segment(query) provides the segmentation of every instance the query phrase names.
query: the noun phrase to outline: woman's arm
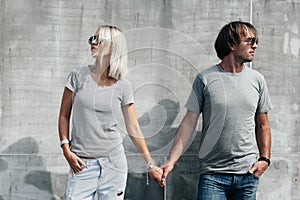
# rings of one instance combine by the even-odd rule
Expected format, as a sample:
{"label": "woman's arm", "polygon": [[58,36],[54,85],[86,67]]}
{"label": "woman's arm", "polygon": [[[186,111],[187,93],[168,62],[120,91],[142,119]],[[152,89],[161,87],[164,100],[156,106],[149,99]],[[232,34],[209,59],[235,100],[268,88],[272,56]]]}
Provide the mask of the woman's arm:
{"label": "woman's arm", "polygon": [[[59,136],[61,141],[67,139],[68,141],[69,137],[69,124],[72,106],[72,98],[73,94],[72,91],[66,88],[65,87],[64,92],[62,98],[59,116]],[[62,147],[63,149],[70,146],[67,144],[68,143],[62,145]]]}
{"label": "woman's arm", "polygon": [[[138,120],[136,114],[134,104],[132,104],[134,103],[122,106],[122,110],[126,127],[128,133],[130,137],[138,151],[139,151],[146,162],[150,166],[154,164],[155,165],[149,151],[143,134],[139,126]],[[151,176],[156,182],[160,184],[161,180],[162,172],[162,170],[156,166],[154,166],[149,169],[149,172]]]}
{"label": "woman's arm", "polygon": [[[72,108],[72,104],[73,92],[67,88],[65,88],[64,91],[63,95],[60,109],[58,126],[59,132],[59,137],[61,141],[66,139],[69,140],[69,129],[70,117]],[[61,146],[63,150],[64,155],[69,164],[71,168],[73,173],[81,171],[85,166],[85,164],[77,155],[72,152],[71,152],[70,148],[69,143],[66,143]]]}

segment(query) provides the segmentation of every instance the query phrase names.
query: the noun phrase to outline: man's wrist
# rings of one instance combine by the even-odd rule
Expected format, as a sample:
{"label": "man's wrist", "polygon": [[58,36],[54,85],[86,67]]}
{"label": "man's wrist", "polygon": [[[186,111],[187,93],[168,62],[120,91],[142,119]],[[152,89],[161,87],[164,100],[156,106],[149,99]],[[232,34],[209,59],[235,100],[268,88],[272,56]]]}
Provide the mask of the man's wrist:
{"label": "man's wrist", "polygon": [[173,165],[174,166],[177,161],[178,160],[174,160],[173,158],[173,161],[170,157],[169,160],[168,158],[166,162],[170,165]]}
{"label": "man's wrist", "polygon": [[258,161],[264,161],[268,163],[268,166],[270,166],[271,162],[269,158],[263,156],[259,158],[258,157]]}

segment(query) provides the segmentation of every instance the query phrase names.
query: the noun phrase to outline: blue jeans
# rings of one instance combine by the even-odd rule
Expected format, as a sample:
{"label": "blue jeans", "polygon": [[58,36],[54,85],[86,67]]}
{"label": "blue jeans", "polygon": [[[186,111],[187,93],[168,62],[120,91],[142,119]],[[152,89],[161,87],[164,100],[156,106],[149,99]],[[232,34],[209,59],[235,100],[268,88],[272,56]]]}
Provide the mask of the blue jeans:
{"label": "blue jeans", "polygon": [[82,171],[77,173],[73,176],[71,172],[69,172],[66,193],[67,200],[92,200],[97,192],[98,199],[105,200],[123,200],[125,191],[127,176],[127,162],[125,154],[121,153],[122,154],[112,156],[104,157],[96,159],[82,159],[82,161],[86,163],[86,167]]}
{"label": "blue jeans", "polygon": [[232,200],[256,200],[256,194],[258,187],[259,179],[250,173],[241,175],[235,174],[222,174],[204,173],[200,175],[198,190],[198,195],[197,199],[200,200],[227,200],[225,199]]}

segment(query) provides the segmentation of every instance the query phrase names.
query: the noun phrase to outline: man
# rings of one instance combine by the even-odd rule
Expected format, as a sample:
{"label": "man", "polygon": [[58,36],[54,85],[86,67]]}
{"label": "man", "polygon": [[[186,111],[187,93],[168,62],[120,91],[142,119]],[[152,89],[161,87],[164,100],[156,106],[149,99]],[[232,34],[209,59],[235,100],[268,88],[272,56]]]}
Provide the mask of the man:
{"label": "man", "polygon": [[[200,175],[198,189],[198,200],[219,200],[224,199],[249,200],[256,199],[256,193],[258,186],[259,178],[269,166],[270,162],[270,155],[271,137],[267,112],[271,109],[271,105],[267,88],[264,78],[260,73],[245,66],[244,63],[252,61],[257,47],[258,39],[256,29],[250,24],[245,22],[235,21],[224,26],[219,33],[215,42],[215,48],[218,56],[222,61],[218,64],[213,66],[201,72],[196,78],[193,84],[193,89],[186,103],[187,112],[179,127],[174,144],[170,152],[168,159],[161,167],[164,171],[161,184],[163,187],[165,184],[165,180],[168,174],[173,168],[175,163],[183,152],[190,140],[192,135],[195,130],[200,113],[202,113],[203,121],[201,139],[201,144],[199,152],[200,166]],[[257,154],[257,146],[259,151],[259,157]]]}

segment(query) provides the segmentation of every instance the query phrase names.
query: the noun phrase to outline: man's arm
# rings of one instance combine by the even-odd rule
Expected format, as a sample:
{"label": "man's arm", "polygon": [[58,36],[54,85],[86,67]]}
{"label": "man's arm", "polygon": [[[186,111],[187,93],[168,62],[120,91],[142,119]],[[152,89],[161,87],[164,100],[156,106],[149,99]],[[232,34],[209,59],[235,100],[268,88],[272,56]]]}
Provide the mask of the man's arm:
{"label": "man's arm", "polygon": [[[271,135],[267,113],[263,113],[261,114],[256,114],[255,117],[255,129],[256,139],[259,151],[260,157],[264,157],[268,159],[270,159],[271,139]],[[255,176],[260,177],[268,167],[268,162],[264,161],[266,160],[263,160],[256,162],[253,166],[249,171],[249,172],[254,174]]]}
{"label": "man's arm", "polygon": [[178,129],[174,143],[174,144],[170,152],[168,159],[161,167],[163,170],[162,182],[161,186],[165,186],[165,181],[168,174],[168,173],[172,171],[176,162],[179,158],[183,152],[190,140],[195,130],[199,116],[199,113],[192,112],[188,110]]}

